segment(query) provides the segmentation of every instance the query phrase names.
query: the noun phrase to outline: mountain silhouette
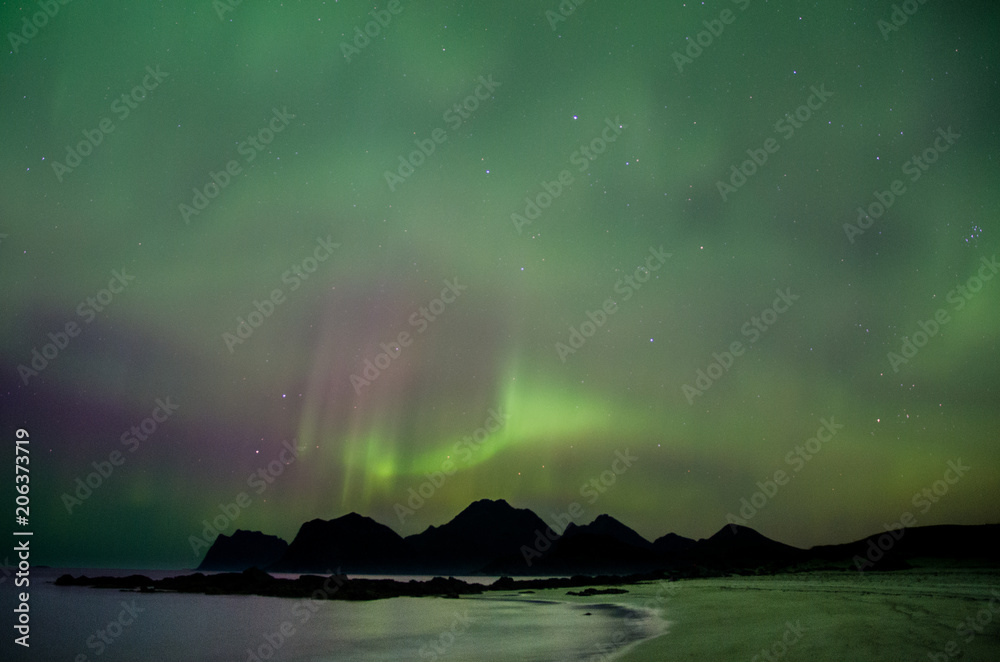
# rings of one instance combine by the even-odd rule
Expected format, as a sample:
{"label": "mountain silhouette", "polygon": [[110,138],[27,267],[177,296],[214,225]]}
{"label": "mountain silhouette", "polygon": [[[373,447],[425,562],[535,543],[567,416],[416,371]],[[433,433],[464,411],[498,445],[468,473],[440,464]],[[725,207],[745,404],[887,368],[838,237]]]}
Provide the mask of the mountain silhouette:
{"label": "mountain silhouette", "polygon": [[669,533],[653,541],[653,549],[661,553],[671,553],[687,551],[696,546],[696,540],[680,536],[674,533]]}
{"label": "mountain silhouette", "polygon": [[740,553],[752,553],[782,555],[792,554],[802,551],[797,548],[772,540],[753,529],[742,525],[731,524],[723,527],[715,534],[709,538],[698,541],[695,548],[703,552],[714,552],[723,554]]}
{"label": "mountain silhouette", "polygon": [[269,572],[328,573],[335,572],[365,574],[376,574],[408,571],[416,566],[413,551],[400,535],[388,527],[354,512],[333,520],[316,519],[303,524],[283,555],[265,569]]}
{"label": "mountain silhouette", "polygon": [[531,510],[515,508],[503,500],[481,499],[468,506],[447,523],[404,538],[388,527],[354,512],[332,520],[316,519],[303,524],[290,544],[274,536],[239,530],[231,536],[219,535],[197,569],[245,571],[251,567],[265,568],[269,572],[310,573],[484,575],[532,576],[613,575],[668,573],[675,577],[778,572],[814,569],[874,571],[903,569],[915,564],[974,564],[994,567],[1000,564],[1000,524],[968,526],[948,525],[909,528],[876,534],[849,543],[819,546],[804,550],[771,539],[747,526],[728,524],[708,538],[694,540],[670,532],[651,543],[635,531],[609,515],[600,515],[587,525],[569,524],[560,536]]}
{"label": "mountain silhouette", "polygon": [[642,549],[653,549],[653,544],[641,536],[635,531],[609,515],[601,514],[589,524],[581,526],[571,523],[566,528],[562,535],[564,539],[581,534],[604,535],[612,538],[622,543]]}
{"label": "mountain silhouette", "polygon": [[405,541],[410,545],[426,569],[433,573],[467,574],[477,572],[496,558],[519,553],[522,545],[533,545],[536,537],[548,530],[548,525],[531,510],[514,508],[505,501],[484,499],[472,503],[449,522],[439,527],[431,526],[424,532],[407,537]]}
{"label": "mountain silhouette", "polygon": [[198,567],[198,571],[241,571],[249,567],[264,567],[278,560],[288,548],[288,544],[279,537],[258,532],[237,529],[232,536],[219,535]]}
{"label": "mountain silhouette", "polygon": [[1000,547],[1000,525],[987,524],[983,525],[937,525],[899,529],[878,533],[846,544],[818,546],[809,550],[811,561],[840,562],[849,561],[852,567],[858,570],[907,568],[911,562],[929,559],[948,562],[975,563],[988,566],[996,564]]}

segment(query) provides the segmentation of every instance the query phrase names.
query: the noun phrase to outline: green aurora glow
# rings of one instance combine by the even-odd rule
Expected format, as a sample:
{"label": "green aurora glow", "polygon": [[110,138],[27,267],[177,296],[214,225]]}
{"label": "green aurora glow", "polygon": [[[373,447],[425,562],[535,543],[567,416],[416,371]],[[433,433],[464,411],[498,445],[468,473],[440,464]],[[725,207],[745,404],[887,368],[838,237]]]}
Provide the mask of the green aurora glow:
{"label": "green aurora glow", "polygon": [[[2,64],[3,140],[0,263],[7,302],[1,328],[4,433],[31,431],[33,523],[40,564],[139,567],[194,565],[188,539],[243,490],[254,500],[233,526],[292,538],[301,522],[358,511],[408,535],[447,521],[476,498],[503,498],[549,519],[579,501],[588,521],[605,511],[646,536],[711,536],[770,475],[831,416],[843,427],[748,524],[774,539],[801,546],[859,539],[913,511],[919,524],[994,522],[1000,520],[998,426],[1000,280],[987,281],[960,311],[946,297],[998,251],[997,8],[993,3],[928,3],[885,40],[875,23],[891,13],[891,3],[678,3],[584,3],[553,31],[544,14],[559,3],[412,3],[348,62],[339,47],[372,17],[365,2],[243,3],[220,21],[208,0],[106,7],[72,2]],[[780,288],[800,297],[691,405],[681,390],[735,341],[749,341],[742,326],[770,306]],[[50,165],[106,116],[116,128],[60,183]],[[737,18],[681,73],[671,55],[728,6]],[[770,137],[781,147],[724,203],[716,183]],[[842,228],[897,178],[907,191],[852,244]],[[17,371],[69,320],[83,331],[27,385]],[[126,461],[69,515],[61,497],[117,449]],[[520,234],[510,218],[566,168],[574,181]],[[942,307],[951,321],[896,373],[887,358]],[[242,171],[187,225],[178,210],[233,158]],[[383,175],[438,127],[448,136],[393,192]],[[972,470],[924,514],[911,501],[958,457]],[[168,396],[179,409],[131,454],[119,439]],[[900,168],[949,127],[962,136],[912,184]],[[76,306],[105,286],[116,268],[136,277],[87,325]],[[252,335],[230,351],[223,339],[278,287],[285,297]],[[404,522],[393,509],[450,459],[458,469]],[[562,361],[555,348],[610,298],[617,307],[591,338]],[[625,449],[640,458],[592,504],[579,492]],[[406,331],[412,342],[359,394],[349,379]],[[807,101],[814,85],[834,94],[786,141],[773,125]],[[141,82],[148,66],[168,74],[123,120],[112,112],[112,102]],[[467,288],[420,332],[409,320],[453,278]],[[249,163],[237,147],[274,117],[274,108],[295,115]],[[474,91],[481,75],[500,84],[456,129],[442,115]],[[608,120],[625,128],[583,172],[570,162],[574,152],[600,135]],[[302,451],[259,495],[246,480],[278,457],[287,441]],[[672,256],[626,299],[618,285],[660,247]],[[305,279],[282,277],[328,237],[340,246]],[[510,417],[475,450],[459,444],[489,419],[492,409]],[[3,4],[2,25],[14,30],[35,5]]]}

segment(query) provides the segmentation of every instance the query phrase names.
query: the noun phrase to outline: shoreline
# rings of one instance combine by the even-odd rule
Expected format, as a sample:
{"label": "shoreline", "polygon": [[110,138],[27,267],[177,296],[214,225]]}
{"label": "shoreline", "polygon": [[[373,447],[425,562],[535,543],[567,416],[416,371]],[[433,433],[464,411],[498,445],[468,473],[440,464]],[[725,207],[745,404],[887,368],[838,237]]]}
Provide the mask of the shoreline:
{"label": "shoreline", "polygon": [[373,600],[397,597],[439,597],[454,598],[496,591],[530,591],[588,587],[581,597],[625,592],[620,587],[646,581],[673,582],[677,579],[664,573],[622,576],[586,576],[521,579],[502,577],[490,584],[468,582],[452,577],[435,577],[425,581],[411,580],[404,582],[392,579],[351,578],[341,574],[320,575],[302,574],[293,579],[273,576],[255,567],[241,572],[206,574],[201,572],[157,579],[142,575],[88,577],[63,574],[52,582],[56,586],[114,589],[147,593],[168,592],[222,595],[256,595],[269,597],[310,598],[336,600]]}
{"label": "shoreline", "polygon": [[[625,662],[641,662],[664,659],[693,660],[807,659],[813,662],[853,659],[929,659],[928,654],[943,654],[947,646],[962,653],[964,660],[993,660],[1000,643],[1000,572],[993,570],[926,569],[847,576],[835,572],[786,575],[697,579],[680,582],[680,589],[665,603],[661,617],[669,623],[669,638],[656,637],[639,643],[620,658]],[[978,633],[968,628],[964,633],[955,627],[971,618],[983,619],[983,613],[993,617]],[[644,598],[649,592],[640,588],[621,598],[627,603]]]}
{"label": "shoreline", "polygon": [[[586,617],[598,612],[602,612],[620,624],[613,634],[604,643],[595,645],[594,650],[579,659],[590,660],[598,655],[604,656],[598,659],[617,660],[641,644],[668,634],[671,623],[667,620],[655,609],[647,606],[615,602],[605,602],[597,603],[565,599],[573,596],[555,594],[551,597],[538,597],[535,593],[528,594],[520,593],[515,595],[503,596],[470,596],[462,599],[481,601],[509,602],[531,604],[557,604],[580,610],[588,610],[580,616]],[[561,589],[549,589],[554,592]]]}
{"label": "shoreline", "polygon": [[[474,592],[450,597],[480,603],[480,613],[511,613],[505,608],[494,609],[483,603],[524,603],[525,610],[557,602],[574,613],[569,622],[591,634],[585,648],[572,649],[570,659],[612,659],[623,662],[642,662],[665,659],[690,660],[808,659],[812,662],[852,659],[928,659],[928,655],[946,655],[945,651],[959,651],[965,660],[993,660],[1000,645],[1000,568],[925,567],[889,572],[865,572],[819,571],[748,576],[734,575],[673,581],[664,578],[628,584],[618,581],[623,591],[583,591],[565,586],[538,587],[540,580],[520,582],[508,578],[501,587],[476,586]],[[579,578],[552,581],[594,586],[593,578]],[[422,595],[431,596],[426,588],[447,586],[451,580],[439,579],[438,584],[426,581]],[[587,611],[600,618],[600,631],[585,621]],[[372,601],[374,596],[352,599]]]}
{"label": "shoreline", "polygon": [[[603,658],[624,662],[649,662],[663,660],[705,660],[798,659],[820,662],[853,659],[927,659],[933,654],[968,660],[994,660],[1000,645],[1000,569],[951,567],[875,573],[814,572],[760,576],[736,576],[694,579],[666,583],[646,582],[627,586],[628,593],[614,596],[614,604],[630,610],[644,610],[659,620],[658,632],[631,642]],[[570,596],[560,589],[543,589],[528,597],[587,606],[587,598]]]}

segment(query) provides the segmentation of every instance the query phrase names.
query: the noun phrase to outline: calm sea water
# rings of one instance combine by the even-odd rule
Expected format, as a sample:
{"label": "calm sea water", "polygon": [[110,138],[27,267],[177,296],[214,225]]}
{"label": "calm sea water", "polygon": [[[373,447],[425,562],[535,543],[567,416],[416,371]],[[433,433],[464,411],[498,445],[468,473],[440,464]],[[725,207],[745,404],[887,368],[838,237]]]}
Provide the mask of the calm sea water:
{"label": "calm sea water", "polygon": [[[662,621],[652,613],[618,607],[595,598],[593,603],[574,605],[509,597],[501,593],[473,599],[400,598],[366,602],[321,601],[243,596],[214,596],[161,593],[148,594],[76,587],[58,587],[49,583],[67,570],[36,569],[33,573],[31,599],[32,630],[30,655],[22,659],[114,662],[148,660],[260,661],[267,660],[323,661],[360,660],[485,660],[606,660],[621,653],[629,644],[662,632]],[[71,574],[105,575],[133,574],[137,571],[71,570]],[[139,572],[158,578],[183,572]]]}

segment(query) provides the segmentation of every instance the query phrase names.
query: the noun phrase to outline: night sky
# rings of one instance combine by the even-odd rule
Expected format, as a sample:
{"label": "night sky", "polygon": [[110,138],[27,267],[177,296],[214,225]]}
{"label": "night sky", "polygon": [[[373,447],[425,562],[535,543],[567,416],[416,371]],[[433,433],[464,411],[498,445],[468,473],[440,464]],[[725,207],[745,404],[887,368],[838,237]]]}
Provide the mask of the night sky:
{"label": "night sky", "polygon": [[[705,538],[736,516],[769,537],[798,546],[843,542],[878,532],[910,512],[919,525],[1000,521],[1000,341],[998,87],[997,6],[989,2],[908,2],[896,17],[890,2],[435,2],[181,2],[108,5],[76,0],[46,18],[35,3],[2,3],[7,46],[0,69],[2,125],[0,224],[2,433],[11,443],[18,427],[30,432],[33,562],[67,566],[191,567],[198,562],[190,541],[243,492],[245,508],[221,532],[255,528],[291,540],[302,521],[359,512],[408,535],[449,520],[474,499],[501,498],[553,522],[577,502],[583,524],[606,512],[651,539],[669,532]],[[741,499],[764,506],[740,517]]]}

